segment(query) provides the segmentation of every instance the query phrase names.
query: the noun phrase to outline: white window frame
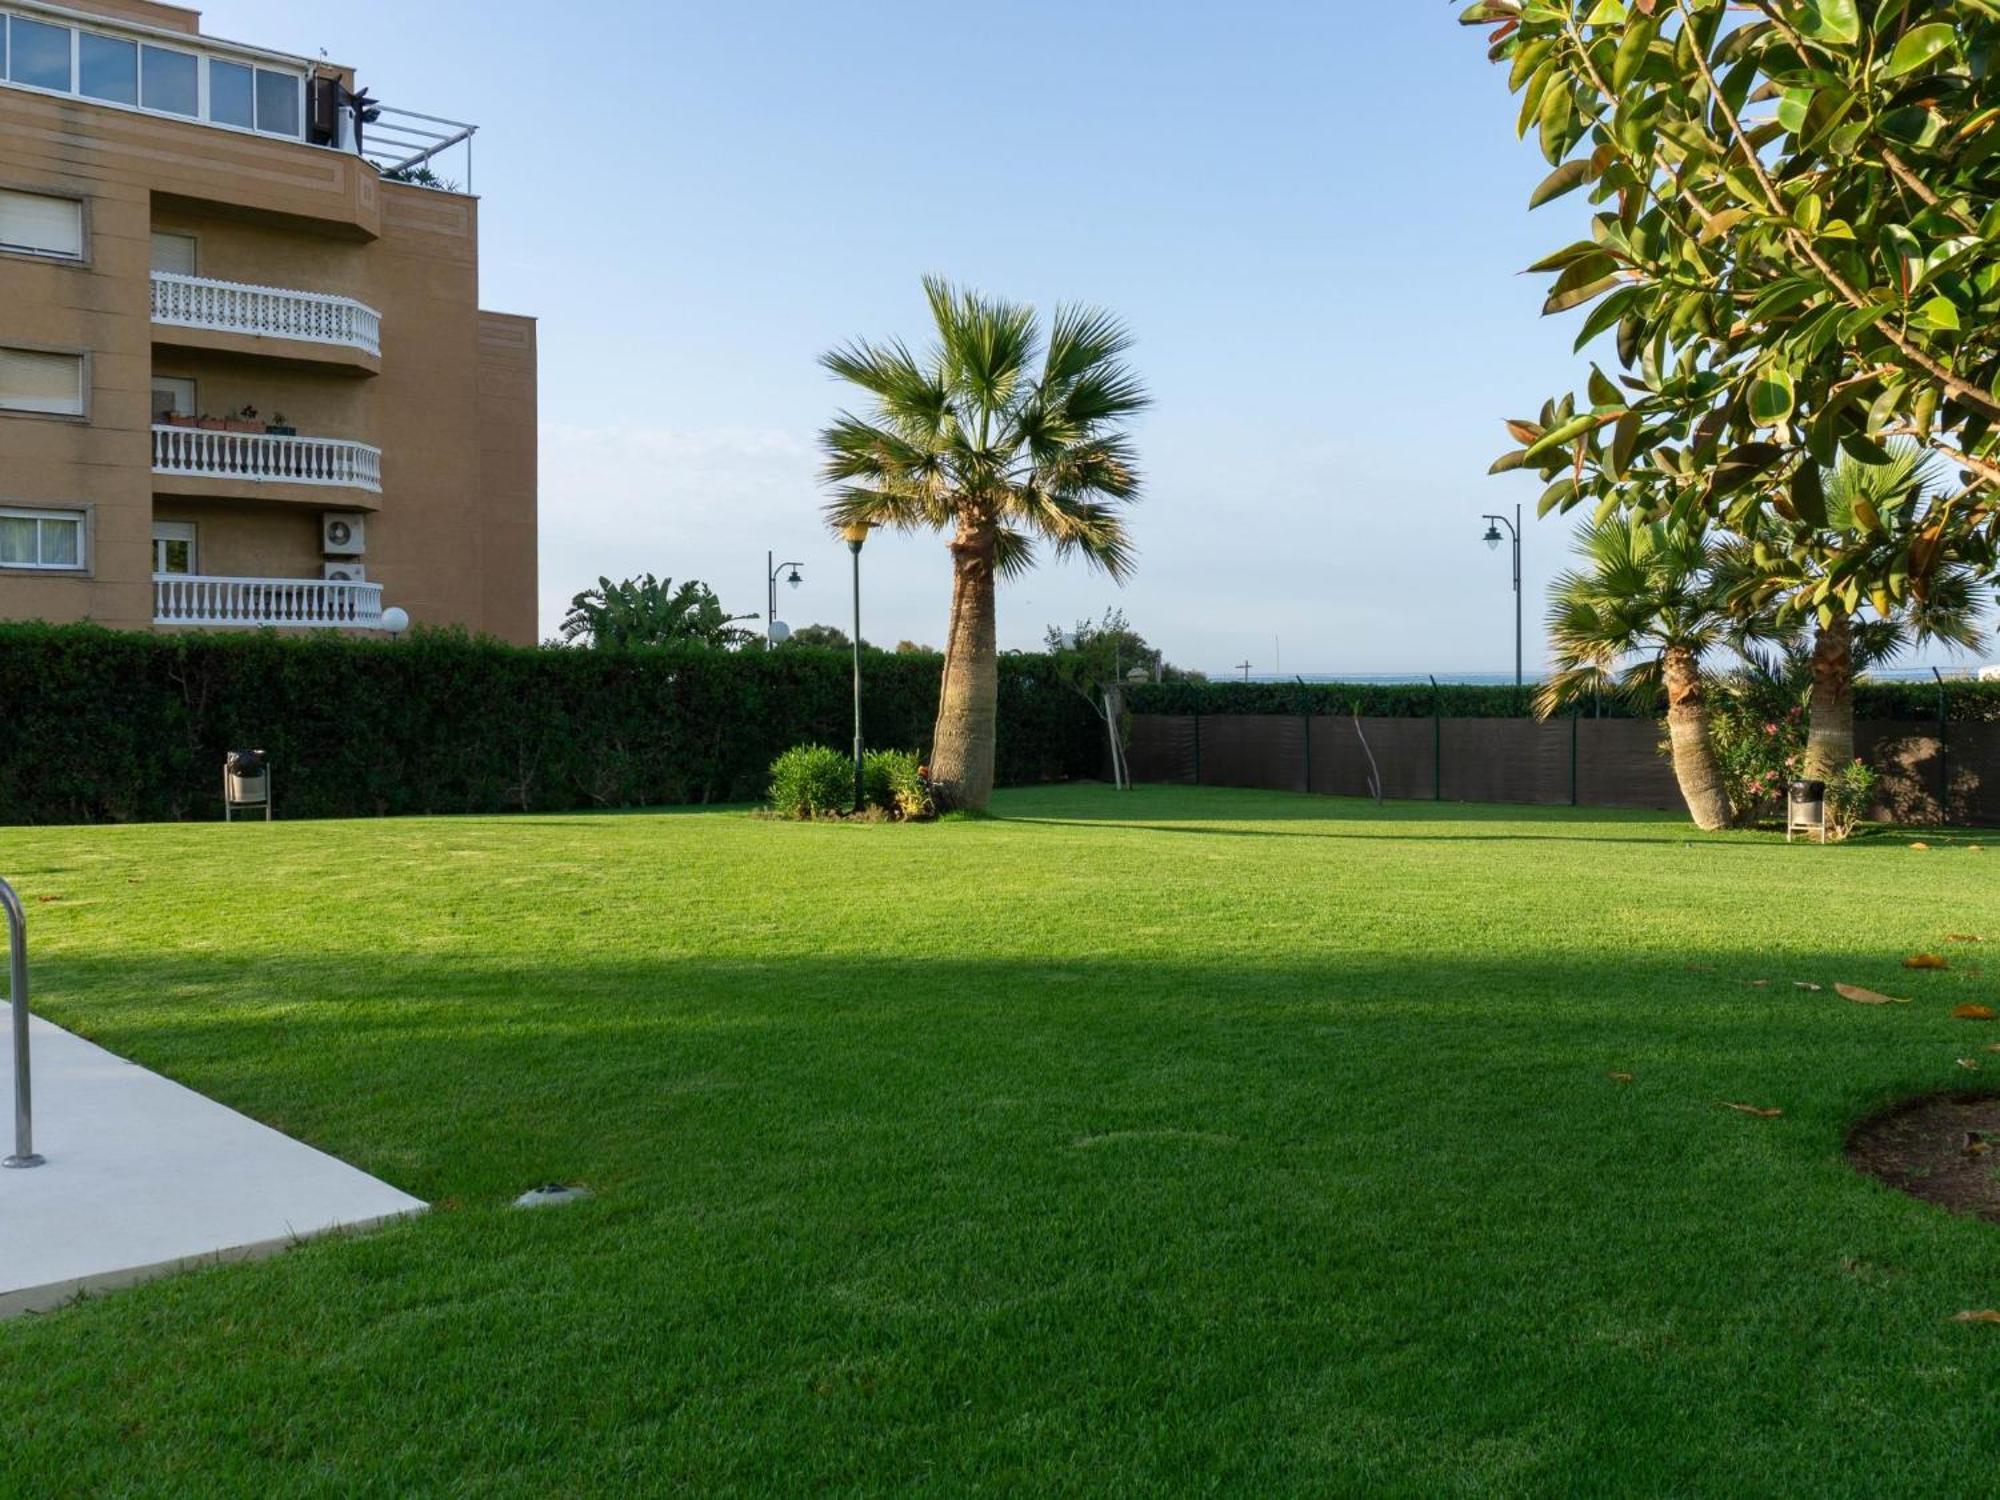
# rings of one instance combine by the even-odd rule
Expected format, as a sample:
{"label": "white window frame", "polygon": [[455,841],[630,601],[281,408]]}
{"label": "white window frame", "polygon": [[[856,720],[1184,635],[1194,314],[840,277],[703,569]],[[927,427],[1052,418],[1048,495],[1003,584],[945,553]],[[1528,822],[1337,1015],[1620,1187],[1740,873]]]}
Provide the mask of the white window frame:
{"label": "white window frame", "polygon": [[77,210],[79,251],[73,253],[17,244],[0,239],[0,254],[19,256],[61,264],[80,265],[89,263],[91,227],[87,200],[73,194],[43,191],[37,188],[20,187],[0,180],[0,196],[14,195],[70,204]]}
{"label": "white window frame", "polygon": [[[159,241],[163,239],[185,241],[191,247],[190,270],[174,274],[199,275],[200,257],[200,240],[198,235],[184,231],[155,229],[151,231],[151,248],[157,250]],[[158,264],[158,257],[154,254],[149,270],[156,272],[167,270]]]}
{"label": "white window frame", "polygon": [[[0,8],[0,29],[6,30],[6,67],[0,70],[0,86],[55,97],[73,98],[101,107],[189,123],[199,123],[248,135],[307,144],[306,72],[289,60],[253,53],[245,55],[181,45],[176,41],[140,28],[126,32],[61,17],[27,14]],[[68,89],[53,89],[13,80],[4,74],[11,72],[13,54],[12,23],[15,18],[32,23],[63,27],[70,32],[70,73]],[[96,98],[80,92],[80,38],[85,32],[138,46],[138,101],[132,104]],[[197,75],[198,114],[192,116],[144,105],[144,49],[149,46],[195,56],[199,63]],[[252,126],[245,127],[211,119],[209,66],[217,60],[248,68],[252,74]],[[297,129],[289,132],[266,129],[257,124],[256,85],[259,72],[289,77],[295,84]]]}
{"label": "white window frame", "polygon": [[63,421],[88,421],[92,394],[91,358],[87,351],[42,348],[31,345],[0,344],[0,351],[43,355],[75,361],[78,365],[79,399],[78,408],[73,411],[50,411],[35,407],[9,404],[4,395],[0,392],[0,416],[41,418]]}
{"label": "white window frame", "polygon": [[[0,562],[0,571],[69,574],[87,573],[89,569],[89,516],[85,509],[0,505],[0,518],[33,520],[38,523],[73,521],[76,529],[76,562],[70,563],[20,562]],[[38,558],[41,547],[41,527],[39,523],[36,530]]]}
{"label": "white window frame", "polygon": [[[193,377],[176,376],[155,374],[151,379],[149,394],[162,389],[168,384],[184,387],[189,398],[189,405],[185,408],[175,407],[183,415],[198,416],[200,412],[199,399],[199,382]],[[157,424],[161,419],[161,413],[152,412],[151,420]]]}
{"label": "white window frame", "polygon": [[[153,573],[155,577],[170,576],[196,576],[200,573],[198,531],[197,523],[162,521],[152,522]],[[163,566],[162,546],[174,542],[184,542],[188,545],[189,565],[187,574],[171,574]]]}

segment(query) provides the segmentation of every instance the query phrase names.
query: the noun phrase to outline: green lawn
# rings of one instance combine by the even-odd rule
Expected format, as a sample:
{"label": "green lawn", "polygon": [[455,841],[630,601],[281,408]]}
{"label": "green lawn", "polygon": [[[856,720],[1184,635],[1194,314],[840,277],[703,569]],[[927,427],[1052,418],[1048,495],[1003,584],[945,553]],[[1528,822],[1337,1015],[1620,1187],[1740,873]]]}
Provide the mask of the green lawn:
{"label": "green lawn", "polygon": [[[1353,803],[1247,792],[1076,788],[1002,794],[996,820],[919,827],[786,825],[732,813],[0,831],[0,866],[31,902],[40,1008],[52,1018],[439,1204],[411,1225],[150,1285],[0,1328],[0,1494],[242,1495],[929,1494],[1963,1494],[1988,1490],[1999,1453],[2000,1328],[1949,1322],[1957,1310],[2000,1306],[2000,1231],[1877,1189],[1841,1161],[1847,1127],[1896,1096],[2000,1078],[1999,1030],[1950,1018],[1960,1001],[2000,1002],[2000,980],[1946,933],[2000,934],[2000,857],[1949,836],[1791,849],[1767,836],[1699,836],[1654,815]],[[584,1206],[520,1214],[507,1200],[552,1178],[596,1189]],[[1910,1007],[1862,1008],[1834,996],[1836,980],[1913,996]],[[1904,973],[1901,958],[1948,950],[1952,973]],[[1770,1121],[1721,1109],[1724,1100],[1784,1110]]]}

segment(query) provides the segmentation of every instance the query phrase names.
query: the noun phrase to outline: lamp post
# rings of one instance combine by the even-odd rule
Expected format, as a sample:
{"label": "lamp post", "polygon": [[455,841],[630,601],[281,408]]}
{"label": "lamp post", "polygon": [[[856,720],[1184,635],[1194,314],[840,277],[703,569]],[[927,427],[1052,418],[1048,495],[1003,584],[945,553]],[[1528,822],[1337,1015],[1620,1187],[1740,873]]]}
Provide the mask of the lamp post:
{"label": "lamp post", "polygon": [[1503,516],[1489,514],[1481,518],[1488,520],[1489,526],[1483,539],[1491,549],[1497,550],[1503,538],[1499,528],[1505,524],[1512,539],[1513,591],[1515,596],[1516,634],[1516,693],[1524,686],[1523,626],[1522,540],[1520,526],[1521,508],[1517,503],[1516,516],[1512,522]]}
{"label": "lamp post", "polygon": [[785,581],[796,590],[802,583],[800,569],[803,565],[796,562],[773,564],[774,553],[767,551],[767,644],[774,646],[781,643],[776,634],[778,624],[777,613],[777,586],[780,573],[790,570]]}
{"label": "lamp post", "polygon": [[861,552],[870,530],[869,523],[857,522],[843,528],[842,534],[850,549],[853,569],[853,633],[852,642],[854,717],[854,756],[855,776],[854,808],[857,813],[862,810],[865,798],[863,767],[864,750],[862,708],[860,569]]}

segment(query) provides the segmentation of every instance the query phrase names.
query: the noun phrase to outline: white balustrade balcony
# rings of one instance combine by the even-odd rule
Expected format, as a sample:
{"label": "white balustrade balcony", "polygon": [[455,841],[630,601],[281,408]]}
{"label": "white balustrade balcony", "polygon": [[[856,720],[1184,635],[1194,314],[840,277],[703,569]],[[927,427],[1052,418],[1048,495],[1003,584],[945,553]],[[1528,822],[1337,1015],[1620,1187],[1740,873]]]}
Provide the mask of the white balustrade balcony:
{"label": "white balustrade balcony", "polygon": [[355,349],[372,356],[380,357],[380,315],[369,306],[347,297],[244,284],[158,271],[152,272],[152,320],[155,324],[237,334],[288,339]]}
{"label": "white balustrade balcony", "polygon": [[336,439],[232,432],[168,425],[153,426],[153,470],[158,475],[351,488],[381,493],[381,451],[366,444]]}
{"label": "white balustrade balcony", "polygon": [[382,584],[361,582],[155,574],[155,625],[184,627],[317,628],[383,629]]}

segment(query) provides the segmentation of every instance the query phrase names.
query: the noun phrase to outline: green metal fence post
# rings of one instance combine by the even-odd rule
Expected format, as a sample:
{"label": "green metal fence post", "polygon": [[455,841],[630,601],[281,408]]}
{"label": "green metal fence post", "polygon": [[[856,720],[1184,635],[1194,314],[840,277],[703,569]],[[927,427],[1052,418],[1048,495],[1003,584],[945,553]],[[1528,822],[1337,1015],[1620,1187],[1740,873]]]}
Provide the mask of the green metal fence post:
{"label": "green metal fence post", "polygon": [[1193,746],[1194,784],[1198,786],[1202,784],[1201,747],[1201,715],[1197,712],[1194,716],[1194,741]]}

